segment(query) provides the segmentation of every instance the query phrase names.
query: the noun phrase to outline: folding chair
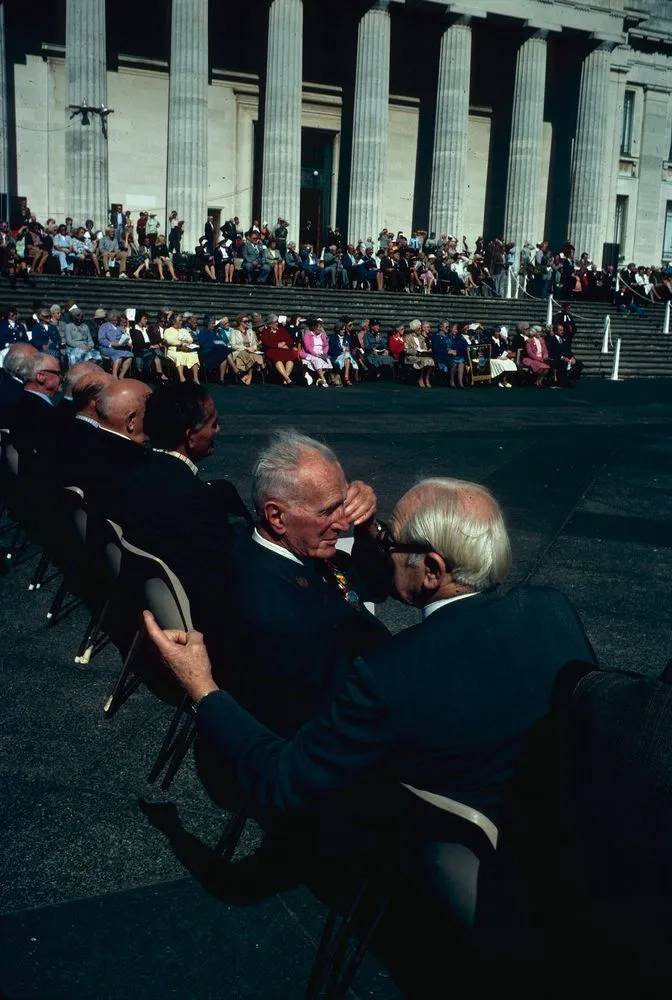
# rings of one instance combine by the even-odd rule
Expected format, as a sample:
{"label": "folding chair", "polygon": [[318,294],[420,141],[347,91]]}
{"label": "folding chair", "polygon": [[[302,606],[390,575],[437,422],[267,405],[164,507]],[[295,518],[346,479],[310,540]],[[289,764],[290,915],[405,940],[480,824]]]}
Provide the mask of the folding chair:
{"label": "folding chair", "polygon": [[[338,925],[338,910],[333,906],[328,915],[304,999],[315,1000],[324,993],[328,1000],[342,1000],[347,996],[369,944],[387,909],[391,895],[390,887],[371,876],[363,880],[346,914]],[[441,860],[441,875],[458,886],[462,898],[462,924],[468,929],[473,928],[477,905],[479,865],[483,856],[495,854],[499,834],[496,825],[480,812],[456,800],[406,784],[401,784],[409,793],[439,812],[447,813],[465,824],[465,832],[478,831],[484,852],[477,857],[470,847],[464,846],[459,854]],[[353,945],[355,932],[360,940]],[[465,836],[470,845],[473,837]]]}
{"label": "folding chair", "polygon": [[[161,559],[130,544],[122,535],[120,539],[122,554],[119,587],[130,597],[131,605],[139,618],[144,608],[151,611],[161,629],[177,629],[189,632],[193,628],[188,598],[178,578]],[[195,733],[195,717],[191,709],[190,699],[185,695],[180,699],[148,778],[153,783],[166,768],[161,787],[165,790],[169,787],[193,740]],[[113,691],[105,702],[104,711],[107,718],[111,718],[143,681],[143,677],[134,670],[147,639],[144,624],[140,620]]]}
{"label": "folding chair", "polygon": [[111,603],[116,596],[116,590],[121,571],[122,553],[122,529],[109,519],[94,518],[92,531],[87,533],[86,545],[92,559],[100,570],[100,576],[103,581],[104,596],[98,613],[93,613],[83,635],[75,657],[75,663],[81,666],[88,666],[89,662],[110,642],[110,636],[104,635],[101,639],[101,634]]}

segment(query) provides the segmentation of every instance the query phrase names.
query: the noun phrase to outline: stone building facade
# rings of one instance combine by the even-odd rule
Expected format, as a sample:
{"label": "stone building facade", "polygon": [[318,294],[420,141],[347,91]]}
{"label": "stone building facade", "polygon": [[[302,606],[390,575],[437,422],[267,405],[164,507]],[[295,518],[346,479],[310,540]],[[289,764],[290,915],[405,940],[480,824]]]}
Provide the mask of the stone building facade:
{"label": "stone building facade", "polygon": [[38,218],[93,217],[99,225],[115,202],[135,212],[145,207],[163,219],[172,208],[186,221],[187,246],[195,244],[209,213],[219,222],[237,214],[243,225],[286,217],[295,240],[309,217],[321,236],[335,223],[354,240],[390,230],[427,229],[468,238],[501,235],[520,245],[547,237],[556,248],[567,239],[599,261],[607,244],[619,244],[621,257],[654,264],[672,257],[672,4],[667,0],[250,0],[166,0],[165,4],[136,0],[132,10],[104,0],[54,0],[29,6],[0,4],[0,191],[25,198]]}

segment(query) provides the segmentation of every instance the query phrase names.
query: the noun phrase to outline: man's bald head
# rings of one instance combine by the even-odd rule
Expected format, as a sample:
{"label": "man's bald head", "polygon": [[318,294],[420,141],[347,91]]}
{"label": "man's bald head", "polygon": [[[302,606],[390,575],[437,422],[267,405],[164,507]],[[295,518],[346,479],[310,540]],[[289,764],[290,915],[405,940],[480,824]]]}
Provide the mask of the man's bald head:
{"label": "man's bald head", "polygon": [[143,426],[146,399],[152,392],[144,383],[132,379],[120,380],[114,379],[104,386],[95,403],[95,417],[103,428],[119,433],[140,444],[144,443],[147,439]]}
{"label": "man's bald head", "polygon": [[488,490],[478,484],[447,478],[434,478],[420,482],[403,496],[396,505],[392,519],[393,534],[397,541],[430,548],[442,556],[455,581],[480,591],[503,581],[509,572],[511,561],[510,544],[500,507]]}
{"label": "man's bald head", "polygon": [[5,357],[3,367],[8,374],[20,379],[23,382],[27,381],[29,370],[27,366],[29,359],[37,353],[37,349],[31,344],[25,344],[23,343],[14,345],[10,347]]}
{"label": "man's bald head", "polygon": [[112,376],[95,363],[83,361],[74,365],[68,370],[64,382],[64,395],[72,399],[75,412],[96,419],[95,402],[105,386],[114,381]]}

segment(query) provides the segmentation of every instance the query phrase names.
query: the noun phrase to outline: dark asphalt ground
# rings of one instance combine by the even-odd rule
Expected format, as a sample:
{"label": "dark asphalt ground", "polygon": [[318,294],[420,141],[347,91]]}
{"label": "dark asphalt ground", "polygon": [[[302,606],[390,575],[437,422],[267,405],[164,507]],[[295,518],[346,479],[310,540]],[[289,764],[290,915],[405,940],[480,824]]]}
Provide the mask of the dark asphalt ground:
{"label": "dark asphalt ground", "polygon": [[[297,1000],[302,996],[325,912],[304,887],[250,906],[230,906],[207,894],[183,869],[166,841],[136,805],[139,796],[176,803],[185,826],[206,843],[214,844],[223,827],[223,816],[204,795],[189,758],[166,795],[145,783],[170,710],[142,690],[110,722],[101,709],[119,668],[118,654],[108,647],[85,673],[73,667],[73,654],[87,618],[81,608],[52,630],[44,622],[54,583],[33,594],[26,590],[33,560],[0,578],[0,615],[3,694],[0,704],[0,776],[2,840],[0,907],[0,996],[16,1000],[261,1000]],[[222,426],[216,452],[203,469],[205,476],[228,475],[247,498],[253,457],[270,429],[288,424],[325,439],[339,454],[349,477],[367,479],[378,492],[381,513],[388,516],[397,497],[421,475],[450,475],[486,483],[502,503],[511,532],[514,554],[513,580],[556,585],[574,601],[603,664],[655,673],[670,655],[669,600],[672,578],[672,396],[670,382],[584,382],[575,391],[470,389],[422,391],[406,385],[377,384],[327,390],[262,386],[215,388]],[[387,970],[369,957],[356,980],[356,997],[400,998]],[[378,611],[394,630],[416,620],[416,612],[390,603]],[[241,846],[241,854],[255,848],[259,835],[250,827]]]}

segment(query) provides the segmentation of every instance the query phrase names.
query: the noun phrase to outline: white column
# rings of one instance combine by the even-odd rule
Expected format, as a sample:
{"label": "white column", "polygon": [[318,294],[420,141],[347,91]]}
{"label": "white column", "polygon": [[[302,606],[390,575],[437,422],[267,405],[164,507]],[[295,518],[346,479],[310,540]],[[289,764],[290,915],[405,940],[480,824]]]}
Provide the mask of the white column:
{"label": "white column", "polygon": [[[610,78],[610,94],[609,117],[613,124],[609,153],[608,174],[609,185],[605,185],[605,196],[606,202],[604,210],[607,222],[606,237],[606,242],[613,242],[614,237],[616,200],[618,191],[618,184],[619,168],[627,76],[627,70],[612,67],[612,72]],[[596,261],[600,265],[602,259],[600,254]]]}
{"label": "white column", "polygon": [[543,238],[538,217],[541,177],[544,102],[545,93],[547,48],[546,32],[538,31],[520,45],[517,56],[507,182],[504,229],[505,240],[515,243],[517,259],[525,242],[536,244]]}
{"label": "white column", "polygon": [[349,205],[348,239],[353,242],[372,236],[375,241],[385,222],[383,215],[388,148],[390,51],[391,27],[388,0],[375,0],[374,5],[360,20],[358,34]]}
{"label": "white column", "polygon": [[591,259],[601,261],[602,245],[606,240],[608,227],[604,209],[603,189],[605,184],[609,139],[608,103],[611,54],[613,43],[601,43],[586,56],[582,66],[577,123],[574,148],[568,234],[578,256],[587,250]]}
{"label": "white column", "polygon": [[[90,125],[83,125],[81,114],[69,119],[70,111],[66,109],[68,124],[65,138],[66,158],[66,213],[72,216],[76,225],[91,217],[99,228],[108,222],[109,210],[108,146],[103,130],[103,123],[99,115],[90,114]],[[74,106],[106,107],[107,102],[106,32],[105,0],[66,0],[66,47],[67,105]],[[108,118],[106,126],[111,126]]]}
{"label": "white column", "polygon": [[208,59],[208,0],[172,0],[168,124],[166,205],[166,216],[174,209],[185,223],[181,248],[186,252],[192,252],[204,230],[207,214],[207,164],[208,148],[207,115]]}
{"label": "white column", "polygon": [[443,233],[460,237],[464,231],[463,219],[465,194],[472,37],[469,17],[463,17],[444,31],[441,41],[438,77],[429,219],[429,229],[439,235]]}
{"label": "white column", "polygon": [[643,124],[639,163],[639,180],[633,256],[638,261],[659,257],[662,251],[664,235],[665,206],[662,193],[662,165],[669,157],[671,111],[672,97],[670,91],[649,86],[645,89]]}
{"label": "white column", "polygon": [[272,230],[280,217],[288,221],[291,239],[298,240],[300,223],[302,70],[303,62],[303,0],[272,0],[269,12],[264,120],[262,191],[262,222],[267,222]]}
{"label": "white column", "polygon": [[[8,194],[9,182],[8,118],[7,111],[7,86],[4,15],[4,4],[0,2],[0,194]],[[10,215],[8,207],[6,218]]]}

